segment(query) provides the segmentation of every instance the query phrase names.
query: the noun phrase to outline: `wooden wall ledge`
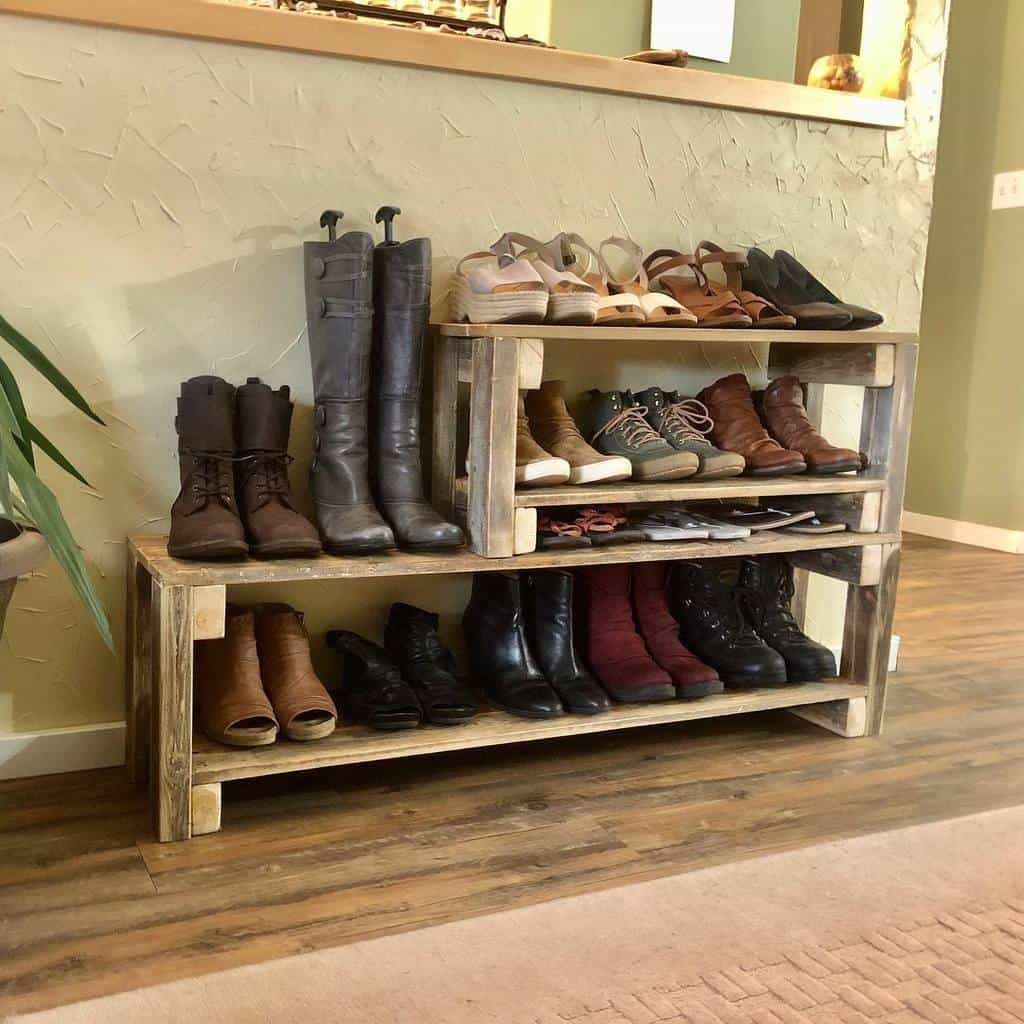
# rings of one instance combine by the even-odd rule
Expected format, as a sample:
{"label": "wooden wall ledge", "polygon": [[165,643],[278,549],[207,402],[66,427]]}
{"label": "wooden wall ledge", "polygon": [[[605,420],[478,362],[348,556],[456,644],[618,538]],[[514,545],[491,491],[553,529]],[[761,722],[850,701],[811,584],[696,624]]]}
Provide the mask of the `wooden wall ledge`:
{"label": "wooden wall ledge", "polygon": [[0,0],[0,12],[275,48],[651,98],[660,100],[889,129],[905,126],[905,103],[899,100],[860,96],[711,72],[646,65],[601,56],[523,46],[233,4],[216,0]]}

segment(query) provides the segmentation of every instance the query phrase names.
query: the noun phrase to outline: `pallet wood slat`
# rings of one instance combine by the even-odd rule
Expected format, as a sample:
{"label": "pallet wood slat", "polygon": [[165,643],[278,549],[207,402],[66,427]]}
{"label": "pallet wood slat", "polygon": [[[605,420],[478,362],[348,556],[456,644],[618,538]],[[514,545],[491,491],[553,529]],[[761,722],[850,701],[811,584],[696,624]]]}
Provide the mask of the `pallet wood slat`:
{"label": "pallet wood slat", "polygon": [[887,388],[893,384],[896,347],[892,344],[869,344],[857,343],[808,345],[797,343],[776,341],[771,344],[768,371],[768,380],[794,373],[803,383],[855,385],[872,388]]}
{"label": "pallet wood slat", "polygon": [[359,725],[341,725],[330,739],[304,744],[280,741],[272,746],[235,751],[197,735],[194,740],[193,779],[195,785],[347,764],[365,763],[379,760],[617,730],[647,725],[683,722],[719,716],[793,707],[815,703],[863,698],[864,688],[857,683],[830,681],[723,694],[692,701],[676,701],[647,705],[619,706],[606,713],[594,716],[565,715],[550,721],[531,721],[500,712],[483,712],[474,722],[457,728],[425,727],[398,733],[381,733]]}
{"label": "pallet wood slat", "polygon": [[845,700],[826,702],[787,709],[789,713],[845,738],[858,738],[867,735],[867,701],[865,696],[858,696]]}

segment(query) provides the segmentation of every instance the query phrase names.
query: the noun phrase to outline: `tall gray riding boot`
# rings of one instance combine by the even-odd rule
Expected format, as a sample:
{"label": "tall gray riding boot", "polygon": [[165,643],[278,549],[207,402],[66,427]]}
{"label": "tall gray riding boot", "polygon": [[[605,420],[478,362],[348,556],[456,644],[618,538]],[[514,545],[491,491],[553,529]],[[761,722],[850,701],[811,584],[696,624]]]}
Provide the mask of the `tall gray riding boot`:
{"label": "tall gray riding boot", "polygon": [[402,549],[437,550],[463,546],[465,537],[459,527],[444,520],[425,499],[422,477],[420,419],[421,401],[422,354],[429,313],[431,282],[431,240],[422,238],[396,243],[392,237],[392,219],[401,211],[394,207],[381,207],[375,219],[385,221],[386,240],[374,249],[374,440],[372,458],[372,474],[380,510],[391,525]]}
{"label": "tall gray riding boot", "polygon": [[317,524],[326,551],[336,554],[370,553],[395,547],[394,534],[375,507],[369,482],[368,427],[372,334],[372,279],[373,239],[365,232],[352,232],[336,237],[336,224],[343,214],[327,210],[321,218],[321,226],[329,228],[329,242],[305,242],[304,255],[308,332],[313,376],[315,408],[311,484]]}

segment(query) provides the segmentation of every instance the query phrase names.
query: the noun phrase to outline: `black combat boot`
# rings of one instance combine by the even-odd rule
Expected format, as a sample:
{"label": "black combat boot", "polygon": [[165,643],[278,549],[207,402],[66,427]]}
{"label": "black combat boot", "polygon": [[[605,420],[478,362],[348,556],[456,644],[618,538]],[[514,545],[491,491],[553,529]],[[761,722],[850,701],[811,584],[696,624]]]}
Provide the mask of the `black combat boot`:
{"label": "black combat boot", "polygon": [[747,620],[763,641],[780,654],[786,663],[789,681],[793,683],[810,682],[837,677],[838,673],[834,655],[828,648],[808,638],[800,629],[790,609],[794,592],[793,571],[789,561],[780,555],[744,559],[740,574],[741,601]]}
{"label": "black combat boot", "polygon": [[561,698],[565,710],[571,713],[590,715],[606,711],[612,706],[609,697],[580,662],[575,646],[573,627],[573,574],[565,570],[541,570],[522,574],[521,580],[527,635],[530,649],[548,681]]}
{"label": "black combat boot", "polygon": [[404,603],[394,603],[390,608],[384,634],[384,647],[392,661],[398,666],[404,678],[416,691],[427,722],[440,725],[457,725],[470,721],[478,712],[478,705],[468,687],[457,678],[454,656],[443,644],[438,633],[438,615]]}
{"label": "black combat boot", "polygon": [[535,663],[526,640],[519,577],[515,572],[498,572],[486,571],[475,574],[471,599],[463,617],[463,623],[472,676],[485,690],[490,700],[495,706],[521,717],[536,719],[554,718],[562,714],[562,702]]}
{"label": "black combat boot", "polygon": [[787,683],[787,670],[785,660],[761,639],[747,621],[737,585],[738,569],[732,564],[712,560],[707,562],[681,561],[673,568],[670,579],[671,609],[680,626],[680,638],[687,648],[716,670],[727,688],[749,688]]}

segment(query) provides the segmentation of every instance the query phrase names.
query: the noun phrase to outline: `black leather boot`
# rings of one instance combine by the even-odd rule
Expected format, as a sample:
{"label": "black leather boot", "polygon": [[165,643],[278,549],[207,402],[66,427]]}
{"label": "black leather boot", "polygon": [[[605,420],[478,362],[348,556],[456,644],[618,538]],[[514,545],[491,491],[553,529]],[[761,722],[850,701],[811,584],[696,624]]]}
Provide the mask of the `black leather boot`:
{"label": "black leather boot", "polygon": [[478,712],[478,705],[468,687],[457,678],[454,656],[443,644],[438,633],[438,615],[404,603],[394,603],[390,608],[384,634],[384,648],[391,659],[399,668],[403,677],[415,690],[427,721],[439,725],[458,725],[470,721]]}
{"label": "black leather boot", "polygon": [[308,332],[313,376],[315,408],[311,481],[317,524],[325,549],[333,554],[357,554],[394,548],[395,536],[374,505],[369,481],[368,428],[372,334],[372,275],[373,241],[368,233],[350,232],[338,238],[335,227],[342,214],[326,210],[320,224],[329,228],[329,242],[305,242],[304,255]]}
{"label": "black leather boot", "polygon": [[794,590],[792,566],[782,556],[763,556],[757,559],[744,559],[740,573],[741,600],[748,621],[761,639],[781,655],[786,663],[789,681],[793,683],[810,682],[836,677],[838,673],[834,655],[827,647],[808,638],[800,629],[790,609]]}
{"label": "black leather boot", "polygon": [[416,695],[382,647],[353,632],[345,630],[330,630],[326,637],[328,645],[342,656],[342,682],[336,696],[338,705],[350,720],[365,723],[378,730],[391,731],[415,728],[422,721],[422,711]]}
{"label": "black leather boot", "polygon": [[527,635],[529,647],[548,681],[561,698],[564,708],[571,713],[590,715],[607,711],[611,706],[610,698],[580,663],[575,647],[573,625],[573,574],[564,570],[542,570],[522,574],[521,578]]}
{"label": "black leather boot", "polygon": [[741,593],[737,588],[738,569],[730,563],[681,561],[674,567],[670,577],[671,609],[680,626],[680,637],[685,646],[702,660],[716,669],[727,688],[746,688],[784,684],[788,681],[786,664],[782,657],[759,637],[747,622],[741,602]]}
{"label": "black leather boot", "polygon": [[471,599],[464,615],[463,622],[472,675],[484,688],[492,704],[515,715],[533,719],[555,718],[562,713],[562,704],[558,695],[547,682],[531,656],[525,635],[519,576],[514,572],[487,572],[475,574]]}
{"label": "black leather boot", "polygon": [[385,222],[386,240],[374,249],[374,412],[373,477],[380,511],[392,526],[400,547],[415,550],[437,550],[461,547],[465,541],[461,528],[444,520],[425,499],[422,478],[420,419],[421,409],[422,352],[429,314],[431,285],[431,240],[422,237],[397,244],[392,237],[392,218],[401,211],[395,207],[381,207],[375,220]]}

